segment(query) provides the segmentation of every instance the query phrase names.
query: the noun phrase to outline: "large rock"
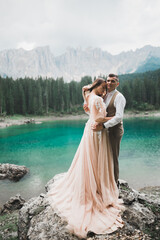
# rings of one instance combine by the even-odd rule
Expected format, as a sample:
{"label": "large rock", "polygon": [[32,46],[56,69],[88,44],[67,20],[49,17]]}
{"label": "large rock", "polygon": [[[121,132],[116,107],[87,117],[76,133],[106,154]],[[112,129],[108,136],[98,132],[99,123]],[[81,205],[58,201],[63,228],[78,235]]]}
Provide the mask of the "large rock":
{"label": "large rock", "polygon": [[18,209],[22,208],[23,204],[24,206],[25,201],[18,193],[16,196],[12,197],[5,203],[0,211],[0,215],[1,214],[9,213]]}
{"label": "large rock", "polygon": [[[147,239],[151,239],[158,240],[160,235],[160,231],[159,229],[160,225],[159,221],[160,217],[160,201],[153,199],[146,194],[131,189],[125,181],[120,181],[120,196],[124,201],[125,209],[122,215],[125,224],[123,228],[110,235],[97,235],[92,239],[99,239],[103,240],[112,239]],[[74,240],[79,239],[67,231],[66,226],[66,222],[64,222],[50,206],[46,200],[45,194],[41,194],[39,197],[33,198],[24,204],[19,213],[18,235],[20,240],[46,240],[50,239],[57,240]],[[52,178],[46,186],[46,192],[50,189],[53,183],[55,178]],[[63,175],[59,175],[55,177],[58,178]]]}
{"label": "large rock", "polygon": [[17,196],[11,197],[3,206],[1,210],[0,208],[0,239],[5,240],[18,239],[18,230],[17,225],[18,227],[19,210],[23,205],[25,201],[20,195],[15,195]]}
{"label": "large rock", "polygon": [[7,164],[0,164],[0,180],[7,179],[14,181],[18,181],[25,175],[29,172],[29,169],[28,168],[24,166],[20,166],[12,164],[11,164],[5,163]]}
{"label": "large rock", "polygon": [[45,201],[45,195],[41,194],[39,197],[30,199],[23,207],[20,211],[19,213],[19,217],[18,232],[19,240],[32,239],[36,240],[41,239],[46,240],[51,239],[55,240],[64,239],[78,239],[77,237],[73,236],[69,233],[65,227],[66,226],[66,222],[62,221],[61,219]]}

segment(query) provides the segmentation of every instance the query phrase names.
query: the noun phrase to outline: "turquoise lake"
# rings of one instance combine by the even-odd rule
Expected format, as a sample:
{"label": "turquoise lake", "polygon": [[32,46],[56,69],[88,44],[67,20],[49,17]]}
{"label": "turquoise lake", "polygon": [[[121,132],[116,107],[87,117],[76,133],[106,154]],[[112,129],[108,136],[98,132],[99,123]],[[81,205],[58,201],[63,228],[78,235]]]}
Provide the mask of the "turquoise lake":
{"label": "turquoise lake", "polygon": [[[82,136],[86,120],[77,120],[71,121],[61,121],[47,122],[40,124],[35,124],[16,126],[12,126],[4,129],[0,129],[0,163],[9,163],[27,166],[31,172],[18,182],[12,182],[8,180],[4,180],[0,181],[0,205],[6,201],[12,196],[18,193],[26,199],[35,196],[45,191],[44,186],[55,174],[67,171],[73,158]],[[147,186],[160,186],[160,118],[151,118],[136,118],[124,120],[125,133],[121,143],[121,149],[119,161],[120,165],[120,178],[128,181],[131,187],[138,189]]]}

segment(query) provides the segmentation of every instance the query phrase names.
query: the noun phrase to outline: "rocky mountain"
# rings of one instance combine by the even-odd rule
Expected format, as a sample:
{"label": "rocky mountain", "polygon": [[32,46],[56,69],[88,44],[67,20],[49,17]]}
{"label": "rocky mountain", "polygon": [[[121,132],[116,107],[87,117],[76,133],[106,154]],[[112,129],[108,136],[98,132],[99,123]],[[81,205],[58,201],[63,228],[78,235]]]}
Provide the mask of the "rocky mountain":
{"label": "rocky mountain", "polygon": [[145,72],[147,71],[154,70],[152,71],[159,69],[160,67],[160,58],[151,56],[150,58],[150,56],[141,64],[143,65],[140,65],[136,71],[137,73],[141,72]]}
{"label": "rocky mountain", "polygon": [[[55,78],[64,76],[63,77],[65,81],[75,80],[78,81],[84,76],[88,75],[92,77],[102,75],[106,75],[111,72],[119,74],[131,73],[136,72],[143,72],[145,69],[150,70],[155,70],[155,64],[156,68],[160,68],[160,61],[157,62],[156,59],[160,59],[160,47],[154,47],[147,45],[140,49],[132,51],[123,52],[117,55],[113,55],[109,53],[98,48],[90,48],[83,50],[80,48],[78,49],[68,48],[65,53],[59,56],[54,56],[49,47],[39,47],[29,51],[22,49],[17,49],[5,50],[0,52],[0,74],[2,77],[9,76],[13,77],[14,79],[26,76],[36,78],[39,76],[46,77],[51,77]],[[143,66],[147,64],[148,67]],[[150,61],[150,64],[146,63]]]}
{"label": "rocky mountain", "polygon": [[0,54],[0,75],[3,76],[10,76],[14,78],[14,79],[27,76],[29,77],[33,77],[35,78],[39,76],[45,77],[58,76],[60,73],[56,65],[54,57],[49,48],[50,47],[39,47],[41,48],[36,48],[30,51],[27,51],[23,49],[19,49],[15,50],[15,49],[1,51]]}

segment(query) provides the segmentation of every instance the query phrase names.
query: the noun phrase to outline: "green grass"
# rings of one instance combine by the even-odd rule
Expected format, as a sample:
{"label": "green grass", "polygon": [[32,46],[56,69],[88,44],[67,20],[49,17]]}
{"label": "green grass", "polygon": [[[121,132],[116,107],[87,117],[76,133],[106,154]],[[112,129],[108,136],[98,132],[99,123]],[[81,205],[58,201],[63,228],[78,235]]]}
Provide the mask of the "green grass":
{"label": "green grass", "polygon": [[34,215],[37,215],[45,209],[45,207],[44,206],[40,206],[34,211]]}
{"label": "green grass", "polygon": [[127,187],[122,185],[120,188],[125,191],[129,192],[131,190]]}
{"label": "green grass", "polygon": [[11,237],[3,238],[0,234],[0,240],[18,240],[18,238],[16,237]]}
{"label": "green grass", "polygon": [[2,233],[3,232],[7,230],[6,234],[14,232],[17,232],[18,228],[17,230],[18,218],[18,213],[16,210],[16,212],[8,214],[1,215],[0,218],[0,240],[3,239],[12,240],[16,240],[17,238],[15,237],[11,237],[7,238],[1,237],[3,236]]}
{"label": "green grass", "polygon": [[8,117],[13,120],[20,120],[24,118],[25,118],[25,116],[16,114],[12,116],[6,116],[6,120],[7,118]]}

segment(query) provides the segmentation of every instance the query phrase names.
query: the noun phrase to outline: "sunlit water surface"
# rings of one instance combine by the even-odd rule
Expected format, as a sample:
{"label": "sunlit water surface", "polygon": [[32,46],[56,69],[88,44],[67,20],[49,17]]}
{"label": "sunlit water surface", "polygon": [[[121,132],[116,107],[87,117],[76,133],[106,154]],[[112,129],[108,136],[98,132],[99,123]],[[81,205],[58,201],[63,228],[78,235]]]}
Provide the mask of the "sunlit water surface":
{"label": "sunlit water surface", "polygon": [[[26,199],[35,196],[45,191],[44,186],[55,174],[67,171],[70,165],[80,141],[84,128],[86,120],[75,121],[63,121],[47,122],[40,124],[36,124],[16,126],[9,127],[4,129],[0,129],[0,163],[9,163],[26,166],[30,169],[30,173],[23,178],[18,182],[15,183],[8,180],[0,180],[0,205],[6,201],[12,196],[18,193]],[[160,186],[160,118],[135,118],[124,120],[125,133],[121,143],[121,149],[119,161],[120,165],[120,178],[128,181],[131,187],[138,189],[147,186]]]}

